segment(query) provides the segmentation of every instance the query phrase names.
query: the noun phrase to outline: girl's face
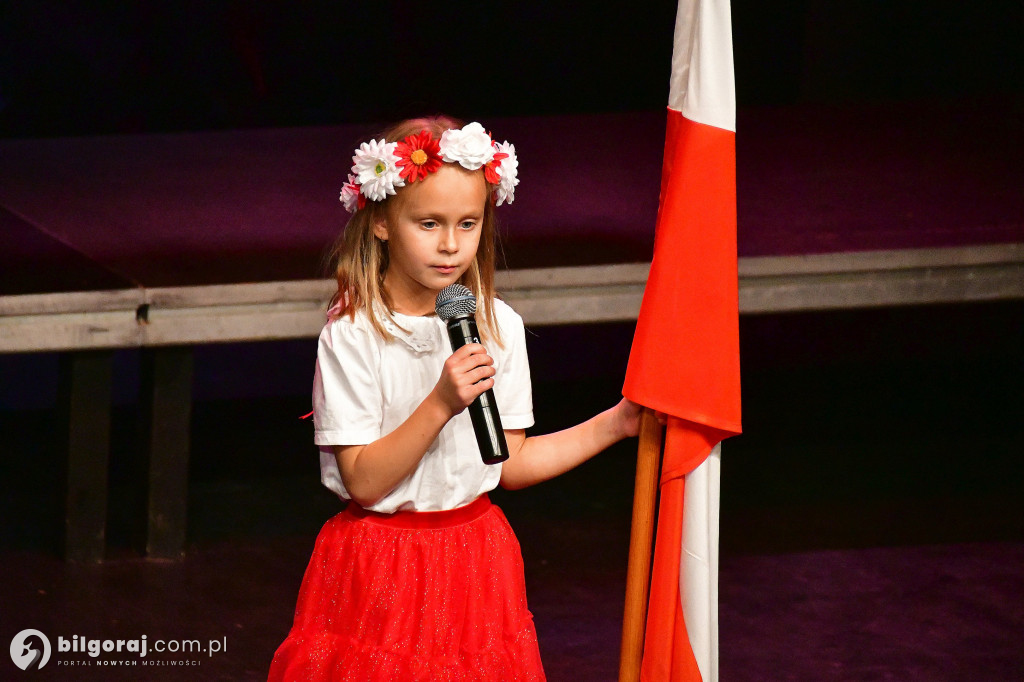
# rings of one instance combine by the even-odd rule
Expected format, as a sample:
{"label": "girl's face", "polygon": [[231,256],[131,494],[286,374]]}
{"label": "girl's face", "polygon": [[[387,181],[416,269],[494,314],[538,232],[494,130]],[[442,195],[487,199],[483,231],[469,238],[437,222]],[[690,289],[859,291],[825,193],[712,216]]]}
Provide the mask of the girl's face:
{"label": "girl's face", "polygon": [[402,188],[389,204],[384,218],[374,224],[374,235],[388,242],[389,263],[385,278],[385,286],[396,312],[412,315],[425,315],[433,311],[436,295],[445,287],[458,281],[471,265],[475,257],[481,235],[484,210],[487,199],[487,186],[482,171],[471,172],[451,164],[444,164],[436,172],[419,181]]}

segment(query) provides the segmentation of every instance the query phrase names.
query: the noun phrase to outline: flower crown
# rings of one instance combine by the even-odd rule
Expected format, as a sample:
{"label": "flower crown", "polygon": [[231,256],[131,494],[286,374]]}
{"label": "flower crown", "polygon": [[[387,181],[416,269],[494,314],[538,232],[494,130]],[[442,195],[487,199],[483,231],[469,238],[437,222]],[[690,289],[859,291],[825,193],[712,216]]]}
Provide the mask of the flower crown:
{"label": "flower crown", "polygon": [[495,186],[496,205],[513,202],[515,186],[519,183],[517,176],[518,162],[514,146],[507,142],[495,143],[480,123],[473,122],[460,129],[445,130],[439,140],[433,138],[429,130],[410,135],[400,141],[373,140],[361,144],[354,154],[352,170],[340,194],[340,199],[348,212],[353,213],[365,206],[366,200],[382,201],[408,182],[415,182],[438,170],[443,162],[456,163],[471,171],[483,168],[486,180]]}

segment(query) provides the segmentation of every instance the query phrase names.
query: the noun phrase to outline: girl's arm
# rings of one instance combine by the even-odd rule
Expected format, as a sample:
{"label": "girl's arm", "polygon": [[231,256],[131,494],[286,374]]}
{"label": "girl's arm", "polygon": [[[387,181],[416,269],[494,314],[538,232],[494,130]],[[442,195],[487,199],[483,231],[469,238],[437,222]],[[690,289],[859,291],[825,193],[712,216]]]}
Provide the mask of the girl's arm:
{"label": "girl's arm", "polygon": [[375,504],[413,471],[447,422],[471,403],[479,395],[493,386],[495,372],[492,359],[480,344],[468,344],[457,351],[446,360],[441,376],[433,389],[407,419],[392,432],[369,444],[361,445],[333,446],[344,487],[355,502],[364,507]]}
{"label": "girl's arm", "polygon": [[550,479],[577,466],[623,438],[637,436],[639,429],[639,419],[642,407],[624,398],[615,406],[578,425],[558,432],[527,438],[523,430],[510,430],[505,432],[510,458],[502,464],[501,485],[508,489],[519,489]]}

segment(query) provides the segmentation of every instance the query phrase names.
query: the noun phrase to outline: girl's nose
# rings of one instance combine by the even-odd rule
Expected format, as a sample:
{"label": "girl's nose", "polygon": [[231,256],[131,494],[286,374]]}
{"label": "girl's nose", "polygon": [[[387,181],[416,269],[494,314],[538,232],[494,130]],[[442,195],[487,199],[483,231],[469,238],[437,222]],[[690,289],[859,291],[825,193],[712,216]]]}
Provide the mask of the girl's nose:
{"label": "girl's nose", "polygon": [[448,253],[454,253],[458,251],[458,242],[455,229],[447,229],[441,230],[439,241],[439,250]]}

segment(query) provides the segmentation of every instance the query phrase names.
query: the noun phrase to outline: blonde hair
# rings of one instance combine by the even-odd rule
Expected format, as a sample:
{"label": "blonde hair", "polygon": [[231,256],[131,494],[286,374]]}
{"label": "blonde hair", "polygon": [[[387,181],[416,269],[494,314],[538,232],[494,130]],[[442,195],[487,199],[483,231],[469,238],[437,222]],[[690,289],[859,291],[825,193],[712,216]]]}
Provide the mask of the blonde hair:
{"label": "blonde hair", "polygon": [[[338,286],[330,305],[340,304],[340,315],[347,315],[352,319],[359,310],[364,311],[375,330],[386,340],[394,338],[379,319],[381,314],[400,329],[392,314],[392,303],[383,284],[389,261],[387,244],[376,237],[373,228],[375,223],[386,219],[387,208],[394,195],[382,201],[367,201],[365,206],[354,213],[347,223],[331,254]],[[489,183],[481,227],[481,236],[474,260],[459,281],[471,290],[477,299],[477,324],[482,338],[503,345],[494,310],[494,276],[496,257],[496,221],[492,197],[495,186]],[[427,129],[436,140],[448,129],[461,129],[463,122],[441,115],[435,117],[411,119],[400,122],[380,135],[390,143]]]}

